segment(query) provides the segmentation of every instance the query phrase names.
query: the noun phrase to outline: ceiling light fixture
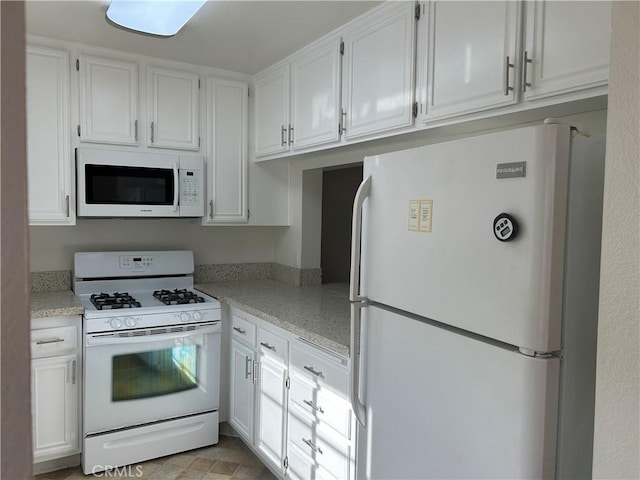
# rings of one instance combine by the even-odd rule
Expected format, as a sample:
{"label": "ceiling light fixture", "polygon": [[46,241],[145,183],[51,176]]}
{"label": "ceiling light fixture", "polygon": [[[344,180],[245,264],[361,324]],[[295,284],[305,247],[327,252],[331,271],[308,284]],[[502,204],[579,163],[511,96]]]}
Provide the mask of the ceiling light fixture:
{"label": "ceiling light fixture", "polygon": [[205,0],[112,0],[107,10],[106,15],[109,21],[126,29],[153,35],[168,37],[176,34],[186,23],[206,2]]}

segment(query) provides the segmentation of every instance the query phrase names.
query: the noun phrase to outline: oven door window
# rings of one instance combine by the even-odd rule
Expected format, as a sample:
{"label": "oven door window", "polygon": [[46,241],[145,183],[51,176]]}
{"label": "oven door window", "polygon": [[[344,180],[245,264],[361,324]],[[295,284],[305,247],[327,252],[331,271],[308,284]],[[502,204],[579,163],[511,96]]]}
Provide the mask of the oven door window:
{"label": "oven door window", "polygon": [[154,168],[85,164],[86,192],[85,203],[90,204],[154,205],[172,205],[174,200],[174,173],[172,169],[166,168]]}
{"label": "oven door window", "polygon": [[163,349],[112,356],[112,401],[114,402],[155,397],[180,392],[198,387],[198,345],[184,345]]}

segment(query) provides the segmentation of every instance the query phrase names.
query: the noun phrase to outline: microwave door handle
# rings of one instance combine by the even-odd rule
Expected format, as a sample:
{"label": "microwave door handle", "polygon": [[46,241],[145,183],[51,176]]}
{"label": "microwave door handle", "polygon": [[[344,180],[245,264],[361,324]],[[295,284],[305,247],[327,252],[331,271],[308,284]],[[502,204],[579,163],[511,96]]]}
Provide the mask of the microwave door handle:
{"label": "microwave door handle", "polygon": [[177,212],[178,208],[179,190],[179,176],[178,165],[174,161],[173,166],[174,189],[173,210],[175,212]]}

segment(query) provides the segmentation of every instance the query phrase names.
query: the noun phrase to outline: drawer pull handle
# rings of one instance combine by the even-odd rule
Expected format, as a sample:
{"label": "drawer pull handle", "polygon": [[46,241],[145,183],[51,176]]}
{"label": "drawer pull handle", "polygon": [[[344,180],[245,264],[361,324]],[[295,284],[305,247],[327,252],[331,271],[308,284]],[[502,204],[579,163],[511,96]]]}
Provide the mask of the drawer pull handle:
{"label": "drawer pull handle", "polygon": [[324,378],[324,376],[322,372],[320,371],[316,371],[313,367],[309,366],[304,366],[304,369],[308,371],[314,375],[320,377],[320,378]]}
{"label": "drawer pull handle", "polygon": [[270,350],[275,352],[276,351],[276,347],[267,343],[268,342],[261,342],[260,345]]}
{"label": "drawer pull handle", "polygon": [[64,342],[65,340],[62,338],[55,338],[57,339],[40,340],[36,342],[37,345],[41,345],[48,344]]}
{"label": "drawer pull handle", "polygon": [[321,448],[313,444],[310,440],[303,438],[302,437],[302,441],[307,445],[315,452],[322,454],[323,454]]}
{"label": "drawer pull handle", "polygon": [[243,335],[247,334],[246,333],[246,330],[243,329],[238,327],[233,327],[233,331],[234,330]]}
{"label": "drawer pull handle", "polygon": [[317,412],[324,414],[324,413],[323,409],[319,406],[315,405],[312,401],[308,400],[303,400],[303,403],[307,405]]}

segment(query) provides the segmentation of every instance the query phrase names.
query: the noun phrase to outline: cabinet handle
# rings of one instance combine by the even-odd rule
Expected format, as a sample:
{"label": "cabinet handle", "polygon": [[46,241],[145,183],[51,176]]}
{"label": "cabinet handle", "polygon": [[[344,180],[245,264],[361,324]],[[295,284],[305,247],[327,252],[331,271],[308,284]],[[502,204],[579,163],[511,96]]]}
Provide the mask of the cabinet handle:
{"label": "cabinet handle", "polygon": [[505,96],[508,96],[510,91],[514,90],[514,88],[513,87],[509,85],[510,68],[514,68],[514,64],[510,62],[510,56],[506,56],[505,67],[505,90],[504,92]]}
{"label": "cabinet handle", "polygon": [[210,210],[209,217],[211,219],[213,219],[213,201],[212,199],[209,203]]}
{"label": "cabinet handle", "polygon": [[313,367],[309,366],[304,366],[304,369],[312,373],[312,374],[321,378],[324,378],[324,376],[322,372],[320,371],[316,371]]}
{"label": "cabinet handle", "polygon": [[134,123],[134,138],[137,143],[138,140],[138,120],[135,120]]}
{"label": "cabinet handle", "polygon": [[321,448],[313,444],[310,440],[306,439],[303,436],[302,440],[305,444],[309,446],[313,451],[318,453],[323,454]]}
{"label": "cabinet handle", "polygon": [[324,413],[323,409],[319,406],[315,405],[312,401],[308,400],[303,400],[303,403],[307,405],[317,412],[324,414]]}
{"label": "cabinet handle", "polygon": [[248,379],[252,372],[251,373],[251,369],[252,359],[248,356],[246,356],[245,359],[245,379]]}
{"label": "cabinet handle", "polygon": [[281,128],[281,146],[286,146],[286,141],[285,137],[286,133],[286,129],[284,125],[282,125]]}
{"label": "cabinet handle", "polygon": [[270,350],[275,352],[276,351],[276,347],[271,345],[266,342],[261,342],[260,345]]}
{"label": "cabinet handle", "polygon": [[343,109],[341,109],[341,122],[340,126],[341,130],[341,134],[347,131],[346,123],[346,111]]}
{"label": "cabinet handle", "polygon": [[255,385],[259,379],[259,363],[254,361],[253,364],[253,382]]}
{"label": "cabinet handle", "polygon": [[522,93],[526,92],[527,88],[527,87],[531,87],[533,85],[531,83],[527,81],[528,69],[528,64],[532,63],[532,59],[528,57],[528,53],[526,50],[524,53],[523,67],[522,80]]}
{"label": "cabinet handle", "polygon": [[234,330],[243,335],[247,334],[246,333],[246,330],[243,329],[238,327],[233,327],[233,331]]}
{"label": "cabinet handle", "polygon": [[150,139],[151,143],[154,143],[154,123],[152,120],[151,124],[150,129],[151,127],[151,137]]}
{"label": "cabinet handle", "polygon": [[57,338],[55,339],[41,340],[36,342],[36,345],[42,345],[56,343],[64,342],[65,340],[62,338]]}
{"label": "cabinet handle", "polygon": [[66,218],[69,218],[70,216],[70,196],[68,195],[66,195],[65,200],[65,204]]}
{"label": "cabinet handle", "polygon": [[289,125],[289,129],[288,127],[289,133],[289,139],[288,144],[291,145],[293,144],[294,140],[293,133],[294,129],[292,125]]}
{"label": "cabinet handle", "polygon": [[71,365],[72,383],[74,386],[76,383],[76,360],[73,360]]}

